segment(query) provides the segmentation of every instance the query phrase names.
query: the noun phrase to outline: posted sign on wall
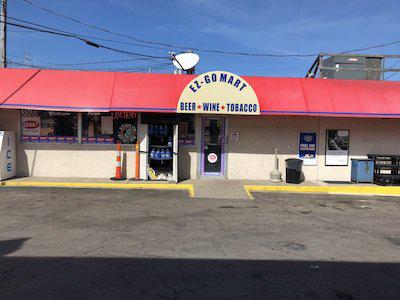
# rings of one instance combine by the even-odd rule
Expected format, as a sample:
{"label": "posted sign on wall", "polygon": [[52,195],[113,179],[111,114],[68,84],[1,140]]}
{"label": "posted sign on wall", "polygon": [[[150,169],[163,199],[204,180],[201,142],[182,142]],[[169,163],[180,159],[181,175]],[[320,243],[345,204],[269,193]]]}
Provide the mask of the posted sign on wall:
{"label": "posted sign on wall", "polygon": [[326,148],[325,161],[325,165],[330,166],[348,166],[349,146],[349,130],[327,130],[326,135]]}
{"label": "posted sign on wall", "polygon": [[177,113],[225,114],[256,115],[260,114],[259,102],[256,94],[248,82],[241,77],[232,73],[223,71],[213,71],[199,75],[188,84],[181,93],[177,107]]}
{"label": "posted sign on wall", "polygon": [[16,158],[15,137],[15,132],[9,131],[0,131],[0,181],[16,176]]}
{"label": "posted sign on wall", "polygon": [[304,165],[316,165],[316,152],[317,138],[317,134],[314,132],[303,132],[299,134],[299,152],[298,157],[303,160]]}

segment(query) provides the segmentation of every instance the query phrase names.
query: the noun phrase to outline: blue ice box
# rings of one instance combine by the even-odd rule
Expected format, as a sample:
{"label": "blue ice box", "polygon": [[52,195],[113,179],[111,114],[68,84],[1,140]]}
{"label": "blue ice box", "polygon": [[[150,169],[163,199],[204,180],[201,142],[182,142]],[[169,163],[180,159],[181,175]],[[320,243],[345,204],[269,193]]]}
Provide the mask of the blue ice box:
{"label": "blue ice box", "polygon": [[351,159],[352,164],[351,165],[351,181],[353,182],[360,183],[371,183],[373,182],[374,172],[374,161],[370,159]]}

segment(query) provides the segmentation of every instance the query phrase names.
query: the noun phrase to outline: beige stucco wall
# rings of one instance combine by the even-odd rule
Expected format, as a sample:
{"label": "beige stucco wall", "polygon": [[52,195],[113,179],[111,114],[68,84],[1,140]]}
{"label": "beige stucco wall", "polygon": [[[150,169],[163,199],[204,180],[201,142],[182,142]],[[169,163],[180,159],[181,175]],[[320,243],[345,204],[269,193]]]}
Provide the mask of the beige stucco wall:
{"label": "beige stucco wall", "polygon": [[[264,180],[269,178],[269,173],[274,165],[274,150],[278,148],[280,162],[279,167],[280,171],[285,174],[284,159],[291,157],[296,157],[298,150],[298,136],[300,132],[310,131],[318,133],[317,166],[303,166],[305,180],[350,180],[350,159],[366,157],[367,153],[400,153],[400,119],[332,118],[289,116],[227,116],[227,179],[245,179]],[[19,176],[48,177],[79,177],[104,178],[113,177],[115,170],[115,145],[44,144],[36,143],[17,143],[17,172]],[[325,166],[325,135],[327,129],[350,129],[350,150],[349,165],[345,167]],[[201,116],[196,117],[196,147],[179,147],[179,179],[198,178],[201,124]],[[15,130],[19,141],[20,133],[18,111],[0,109],[0,130]],[[127,158],[123,164],[128,177],[133,177],[135,169],[133,146],[122,146]],[[230,141],[231,132],[239,132],[239,141]]]}
{"label": "beige stucco wall", "polygon": [[[262,116],[253,117],[247,116],[228,116],[227,175],[227,179],[244,179],[264,180],[269,178],[269,172],[274,168],[274,158],[275,148],[278,148],[279,158],[279,168],[284,174],[284,159],[296,156],[298,147],[298,133],[301,131],[315,131],[318,127],[319,120],[316,118],[292,117]],[[316,168],[312,166],[305,166],[303,170],[306,178],[316,178]],[[232,132],[239,132],[239,141],[233,141],[229,139]]]}
{"label": "beige stucco wall", "polygon": [[[299,133],[309,131],[317,133],[318,144],[317,149],[317,166],[304,166],[303,170],[306,180],[324,180],[339,181],[350,180],[351,158],[366,158],[368,153],[377,153],[400,154],[400,120],[396,119],[348,118],[338,118],[287,116],[262,116],[258,117],[228,116],[228,161],[227,179],[251,179],[260,180],[269,178],[269,173],[274,167],[274,150],[278,147],[279,157],[279,169],[285,176],[285,166],[284,159],[292,157],[296,157],[298,152],[298,143]],[[349,162],[348,166],[325,166],[325,141],[326,129],[350,129]],[[239,141],[229,141],[231,132],[238,132],[240,136]]]}
{"label": "beige stucco wall", "polygon": [[[350,180],[351,158],[366,158],[368,154],[374,153],[383,154],[400,154],[400,120],[398,119],[353,118],[321,118],[318,167],[318,180]],[[327,129],[350,129],[349,154],[349,166],[343,167],[325,166],[325,135]]]}
{"label": "beige stucco wall", "polygon": [[[17,168],[19,176],[46,177],[72,177],[95,178],[109,178],[115,176],[115,169],[116,153],[113,145],[97,145],[53,144],[27,143],[18,145]],[[123,172],[129,179],[134,176],[135,169],[134,164],[135,162],[132,147],[123,147]]]}

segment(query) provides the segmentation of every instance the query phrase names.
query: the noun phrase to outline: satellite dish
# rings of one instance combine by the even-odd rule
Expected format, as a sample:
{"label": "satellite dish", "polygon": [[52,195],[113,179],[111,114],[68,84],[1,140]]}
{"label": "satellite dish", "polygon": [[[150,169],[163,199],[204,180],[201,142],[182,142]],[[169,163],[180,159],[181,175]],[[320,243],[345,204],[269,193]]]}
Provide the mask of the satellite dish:
{"label": "satellite dish", "polygon": [[177,55],[173,56],[173,63],[176,68],[180,69],[185,71],[194,68],[199,62],[200,58],[197,54],[193,53],[182,53]]}

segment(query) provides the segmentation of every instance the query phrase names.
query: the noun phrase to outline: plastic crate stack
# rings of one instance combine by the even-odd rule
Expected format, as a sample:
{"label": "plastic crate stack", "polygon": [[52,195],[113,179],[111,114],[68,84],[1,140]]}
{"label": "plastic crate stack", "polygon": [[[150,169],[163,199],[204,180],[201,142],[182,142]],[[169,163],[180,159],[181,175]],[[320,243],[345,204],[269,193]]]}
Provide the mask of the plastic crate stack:
{"label": "plastic crate stack", "polygon": [[373,159],[374,161],[374,183],[382,185],[400,185],[400,155],[394,155],[372,154],[368,154],[368,158]]}

